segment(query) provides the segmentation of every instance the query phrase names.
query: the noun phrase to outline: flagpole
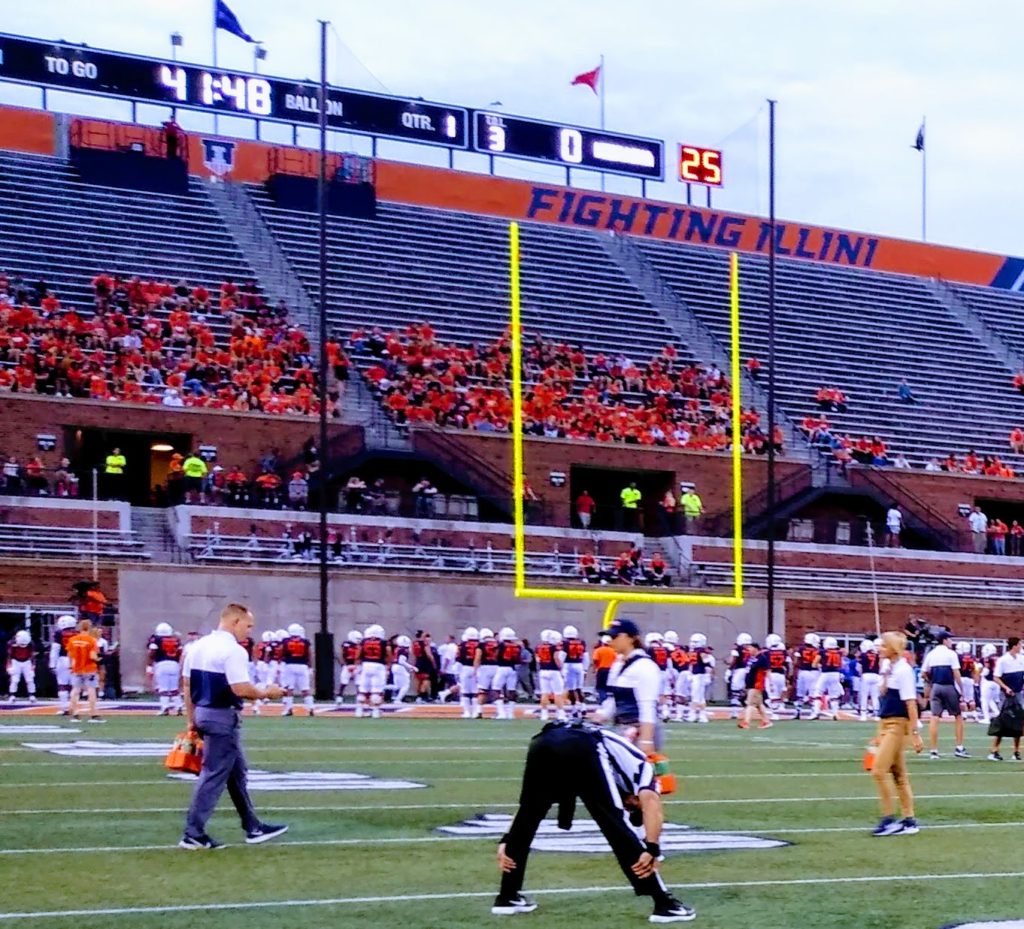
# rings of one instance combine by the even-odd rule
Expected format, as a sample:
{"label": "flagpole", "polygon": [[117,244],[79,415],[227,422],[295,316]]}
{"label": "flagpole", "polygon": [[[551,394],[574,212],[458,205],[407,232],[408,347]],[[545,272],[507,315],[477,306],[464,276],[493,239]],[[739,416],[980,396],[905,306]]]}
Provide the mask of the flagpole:
{"label": "flagpole", "polygon": [[[212,21],[212,64],[215,72],[218,68],[217,29],[217,6],[218,0],[211,0]],[[213,128],[214,134],[219,134],[219,120],[217,112],[214,110],[213,123]]]}
{"label": "flagpole", "polygon": [[[599,94],[600,130],[605,131],[605,87],[606,79],[604,54],[601,54],[599,64],[599,74],[600,92]],[[601,191],[605,192],[605,173],[601,171]]]}
{"label": "flagpole", "polygon": [[923,143],[921,152],[922,158],[922,241],[927,243],[926,210],[926,170],[927,148],[926,117],[922,117],[922,131]]}

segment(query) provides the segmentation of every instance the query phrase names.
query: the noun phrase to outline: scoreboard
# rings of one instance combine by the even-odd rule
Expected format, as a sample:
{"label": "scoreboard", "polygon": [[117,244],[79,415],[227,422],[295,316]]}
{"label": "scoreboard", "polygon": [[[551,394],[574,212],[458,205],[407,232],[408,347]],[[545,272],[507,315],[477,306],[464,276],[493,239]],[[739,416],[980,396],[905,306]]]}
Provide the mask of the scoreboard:
{"label": "scoreboard", "polygon": [[[0,33],[0,80],[49,88],[295,124],[319,125],[319,82],[292,80],[102,50],[65,42],[54,42]],[[327,88],[327,126],[334,130],[539,162],[550,163],[659,181],[665,178],[664,144],[661,140],[539,120],[404,97],[331,87]]]}
{"label": "scoreboard", "polygon": [[[301,82],[109,52],[63,43],[54,43],[0,34],[0,80],[40,85],[53,88],[292,123],[319,124],[319,83],[309,81]],[[468,109],[406,98],[330,87],[327,95],[328,125],[331,129],[462,149],[468,148]]]}
{"label": "scoreboard", "polygon": [[510,116],[492,112],[474,111],[473,148],[479,152],[534,161],[552,162],[569,168],[577,167],[655,180],[664,180],[664,147],[662,141],[588,128]]}

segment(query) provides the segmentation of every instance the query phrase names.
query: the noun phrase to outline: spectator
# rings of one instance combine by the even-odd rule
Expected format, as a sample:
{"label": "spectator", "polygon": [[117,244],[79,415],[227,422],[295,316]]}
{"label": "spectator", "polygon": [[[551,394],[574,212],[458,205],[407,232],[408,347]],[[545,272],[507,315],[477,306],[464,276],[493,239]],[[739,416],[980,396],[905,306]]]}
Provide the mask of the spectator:
{"label": "spectator", "polygon": [[886,516],[887,540],[887,546],[891,548],[897,548],[901,547],[901,534],[903,523],[903,517],[898,505],[894,502],[888,510]]}
{"label": "spectator", "polygon": [[54,494],[58,497],[69,497],[74,498],[78,496],[79,479],[71,470],[71,465],[70,460],[66,457],[61,458],[59,467],[55,474],[54,483]]}
{"label": "spectator", "polygon": [[281,503],[281,493],[282,481],[279,475],[272,471],[264,470],[256,479],[257,494],[260,505],[267,508],[278,509]]}
{"label": "spectator", "polygon": [[746,363],[746,367],[748,374],[752,379],[757,380],[760,376],[763,366],[759,359],[753,356],[748,359]]}
{"label": "spectator", "polygon": [[589,529],[592,521],[592,515],[596,505],[594,499],[590,496],[588,491],[584,489],[577,498],[575,502],[576,513],[580,526],[584,529]]}
{"label": "spectator", "polygon": [[163,406],[177,408],[181,408],[185,406],[183,399],[179,395],[177,389],[171,387],[166,389],[161,402]]}
{"label": "spectator", "polygon": [[194,451],[190,451],[182,464],[186,502],[190,504],[205,503],[204,482],[208,472],[208,467],[204,459]]}
{"label": "spectator", "polygon": [[298,470],[293,473],[287,489],[289,505],[296,510],[303,510],[307,507],[309,492],[308,482],[303,472]]}
{"label": "spectator", "polygon": [[167,495],[170,506],[176,506],[183,503],[185,495],[185,478],[183,468],[184,456],[177,452],[173,452],[169,463],[167,479]]}
{"label": "spectator", "polygon": [[937,458],[932,458],[926,464],[924,470],[928,472],[938,472],[943,470],[942,466]]}
{"label": "spectator", "polygon": [[684,533],[690,535],[697,534],[700,520],[703,514],[703,503],[694,486],[692,485],[686,488],[679,501],[682,508],[684,520]]}
{"label": "spectator", "polygon": [[913,466],[902,451],[898,452],[893,462],[893,467],[900,469],[911,469]]}
{"label": "spectator", "polygon": [[653,586],[670,586],[671,580],[668,571],[668,566],[661,552],[656,550],[652,555],[648,567],[644,572],[648,582]]}
{"label": "spectator", "polygon": [[414,496],[415,517],[420,518],[432,518],[434,514],[434,502],[438,491],[428,478],[424,477],[411,489]]}
{"label": "spectator", "polygon": [[593,584],[602,583],[605,579],[602,574],[596,554],[589,552],[585,552],[580,556],[579,563],[579,569],[581,577],[585,582]]}
{"label": "spectator", "polygon": [[999,517],[995,517],[988,521],[987,535],[991,538],[993,555],[1001,556],[1006,555],[1006,537],[1009,531],[1009,528]]}
{"label": "spectator", "polygon": [[916,403],[916,399],[909,384],[905,378],[899,384],[897,392],[900,402],[911,404]]}
{"label": "spectator", "polygon": [[30,457],[25,466],[25,482],[29,493],[33,495],[42,496],[48,495],[49,491],[49,486],[45,474],[45,470],[42,462],[38,455]]}
{"label": "spectator", "polygon": [[622,517],[622,527],[627,531],[636,531],[639,527],[639,506],[642,499],[642,493],[638,490],[635,480],[623,488],[620,494]]}
{"label": "spectator", "polygon": [[387,512],[387,494],[384,478],[377,478],[374,482],[371,488],[367,490],[364,496],[364,500],[367,508],[370,513],[376,515],[385,515]]}
{"label": "spectator", "polygon": [[1009,443],[1013,451],[1018,454],[1024,453],[1024,431],[1019,427],[1015,427],[1011,432],[1009,438]]}
{"label": "spectator", "polygon": [[1009,552],[1011,556],[1020,556],[1022,553],[1022,540],[1024,540],[1024,527],[1017,520],[1013,520],[1009,530]]}
{"label": "spectator", "polygon": [[677,501],[670,485],[666,490],[659,502],[658,516],[661,527],[662,534],[667,536],[676,534],[677,505]]}
{"label": "spectator", "polygon": [[21,469],[15,456],[10,456],[4,463],[2,471],[4,483],[4,489],[7,494],[14,495],[18,495],[22,493],[22,478]]}
{"label": "spectator", "polygon": [[114,447],[105,459],[104,474],[108,499],[121,500],[124,492],[123,486],[126,464],[126,459],[119,447]]}
{"label": "spectator", "polygon": [[972,544],[973,552],[977,554],[985,554],[987,538],[988,520],[986,516],[982,511],[979,505],[974,505],[968,517],[968,521],[972,537]]}
{"label": "spectator", "polygon": [[364,502],[364,496],[367,489],[366,483],[357,475],[352,475],[346,484],[345,489],[345,502],[346,512],[355,514],[363,512]]}

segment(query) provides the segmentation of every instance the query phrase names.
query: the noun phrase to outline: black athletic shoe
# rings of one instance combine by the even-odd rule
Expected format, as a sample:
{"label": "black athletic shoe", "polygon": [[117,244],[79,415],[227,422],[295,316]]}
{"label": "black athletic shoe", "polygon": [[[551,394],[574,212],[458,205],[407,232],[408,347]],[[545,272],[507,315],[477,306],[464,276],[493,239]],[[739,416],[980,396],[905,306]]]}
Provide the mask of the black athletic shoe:
{"label": "black athletic shoe", "polygon": [[203,850],[201,849],[213,850],[225,847],[222,843],[218,842],[205,834],[198,837],[192,836],[185,834],[179,842],[178,847],[183,849],[192,850]]}
{"label": "black athletic shoe", "polygon": [[520,893],[513,897],[507,899],[497,895],[491,910],[492,915],[515,915],[529,913],[537,909],[537,904]]}
{"label": "black athletic shoe", "polygon": [[289,826],[281,824],[276,824],[260,823],[255,829],[247,832],[245,840],[246,844],[260,844],[270,840],[288,831]]}
{"label": "black athletic shoe", "polygon": [[909,817],[903,819],[900,824],[901,827],[898,833],[894,834],[903,835],[911,835],[916,834],[921,830],[915,817]]}
{"label": "black athletic shoe", "polygon": [[650,923],[666,923],[691,921],[696,918],[696,910],[669,895],[665,900],[656,905],[653,913],[649,918]]}

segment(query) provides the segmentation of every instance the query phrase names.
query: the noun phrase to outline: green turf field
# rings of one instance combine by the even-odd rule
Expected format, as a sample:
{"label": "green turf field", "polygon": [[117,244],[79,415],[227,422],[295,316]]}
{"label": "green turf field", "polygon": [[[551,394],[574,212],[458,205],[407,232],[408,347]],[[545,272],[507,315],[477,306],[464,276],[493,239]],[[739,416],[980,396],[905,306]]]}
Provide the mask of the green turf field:
{"label": "green turf field", "polygon": [[[273,844],[190,853],[176,849],[190,786],[166,779],[159,758],[72,758],[23,747],[24,742],[168,740],[180,728],[176,719],[125,717],[72,734],[16,734],[3,727],[55,722],[48,717],[0,718],[0,924],[31,927],[96,926],[144,929],[303,927],[474,927],[504,924],[488,912],[496,885],[493,838],[455,839],[434,831],[479,814],[512,812],[526,744],[538,724],[527,722],[385,719],[246,719],[250,765],[269,771],[360,773],[427,784],[423,789],[258,792],[253,795],[265,819],[289,822],[292,831]],[[740,732],[729,723],[671,728],[668,747],[683,787],[666,808],[668,821],[707,830],[743,832],[785,840],[792,845],[764,850],[716,851],[674,855],[663,864],[663,876],[698,912],[697,925],[717,929],[796,927],[898,927],[926,929],[984,918],[1020,917],[1019,886],[1024,870],[1019,837],[1024,765],[986,763],[983,727],[969,724],[970,760],[911,761],[921,834],[877,840],[867,834],[877,818],[872,783],[860,769],[861,750],[872,724],[789,722],[764,733]],[[525,889],[541,903],[537,912],[514,921],[536,929],[647,925],[648,904],[631,895],[610,854],[550,853],[532,857]],[[225,842],[238,843],[241,834],[227,798],[209,832]],[[942,727],[943,750],[951,751],[952,729]]]}

